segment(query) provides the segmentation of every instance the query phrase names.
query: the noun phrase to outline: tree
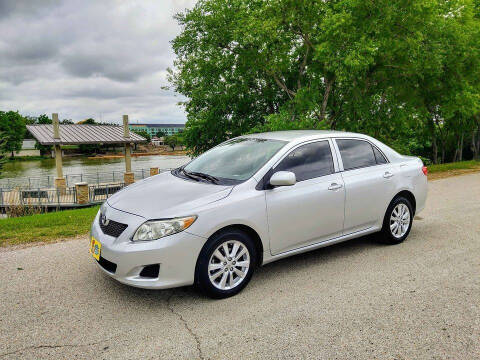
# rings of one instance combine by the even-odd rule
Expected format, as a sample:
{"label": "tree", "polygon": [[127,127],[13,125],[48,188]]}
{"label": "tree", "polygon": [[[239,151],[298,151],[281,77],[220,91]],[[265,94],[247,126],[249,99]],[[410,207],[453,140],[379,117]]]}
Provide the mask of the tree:
{"label": "tree", "polygon": [[0,131],[0,174],[1,174],[3,166],[7,159],[6,154],[7,154],[6,145],[6,137],[3,132]]}
{"label": "tree", "polygon": [[150,142],[151,144],[151,137],[149,133],[147,131],[143,130],[131,130],[135,133],[145,138],[149,144]]}
{"label": "tree", "polygon": [[85,154],[95,154],[99,153],[101,149],[101,145],[99,144],[80,144],[79,146],[78,144],[79,151],[80,153]]}
{"label": "tree", "polygon": [[[36,118],[32,118],[28,121],[34,120],[33,124],[52,124],[52,119],[47,116],[46,114],[42,114]],[[52,146],[48,145],[41,145],[40,143],[36,142],[35,144],[35,148],[39,150],[41,154],[46,154],[51,152],[52,150]]]}
{"label": "tree", "polygon": [[13,158],[14,152],[21,150],[25,132],[25,120],[18,112],[10,111],[6,112],[0,111],[0,132],[2,135],[3,142],[4,142],[2,146],[4,151],[10,153]]}
{"label": "tree", "polygon": [[183,30],[172,43],[176,55],[175,70],[170,70],[170,81],[176,91],[186,96],[184,104],[187,115],[185,142],[191,153],[197,154],[228,138],[250,132],[287,129],[335,129],[360,131],[372,135],[406,153],[435,154],[436,138],[440,124],[457,118],[458,114],[469,119],[479,102],[478,50],[480,42],[478,35],[479,23],[471,1],[421,0],[408,1],[394,0],[363,1],[357,0],[324,1],[316,0],[274,0],[267,2],[259,0],[200,0],[194,8],[175,16]]}
{"label": "tree", "polygon": [[158,130],[156,134],[157,137],[160,138],[166,136],[166,133],[162,130]]}
{"label": "tree", "polygon": [[95,120],[92,118],[87,118],[89,119],[82,120],[78,122],[77,123],[77,124],[90,125],[95,125],[97,124]]}
{"label": "tree", "polygon": [[39,124],[52,124],[52,119],[47,116],[46,114],[41,114],[37,119],[36,123]]}
{"label": "tree", "polygon": [[174,151],[176,146],[184,145],[183,144],[183,138],[177,134],[174,135],[168,136],[167,135],[164,139],[165,144],[166,144],[171,147],[172,151]]}
{"label": "tree", "polygon": [[[37,123],[38,117],[30,116],[24,116],[25,121],[25,125],[33,125]],[[27,139],[34,139],[33,135],[29,132],[25,130],[24,138]]]}
{"label": "tree", "polygon": [[464,144],[464,139],[467,132],[473,132],[470,119],[480,111],[480,89],[479,85],[480,73],[478,69],[480,57],[480,24],[474,15],[474,9],[469,1],[454,1],[452,2],[439,2],[435,27],[429,27],[419,51],[423,60],[417,62],[418,71],[415,79],[416,89],[411,89],[413,95],[418,102],[419,111],[424,113],[432,144],[432,158],[434,163],[445,162],[450,147],[453,160],[461,160]]}

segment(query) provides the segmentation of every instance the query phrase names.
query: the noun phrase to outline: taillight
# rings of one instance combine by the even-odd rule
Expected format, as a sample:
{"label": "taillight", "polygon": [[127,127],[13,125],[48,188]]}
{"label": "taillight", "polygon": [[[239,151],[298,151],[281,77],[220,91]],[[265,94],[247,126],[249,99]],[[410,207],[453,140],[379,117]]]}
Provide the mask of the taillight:
{"label": "taillight", "polygon": [[427,173],[428,175],[428,168],[425,166],[422,167],[422,171],[426,177]]}

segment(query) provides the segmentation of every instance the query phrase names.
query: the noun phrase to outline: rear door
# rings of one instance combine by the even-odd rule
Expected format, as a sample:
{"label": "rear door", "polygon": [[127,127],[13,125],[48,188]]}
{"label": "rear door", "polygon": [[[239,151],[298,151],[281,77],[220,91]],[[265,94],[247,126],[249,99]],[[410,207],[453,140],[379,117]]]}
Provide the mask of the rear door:
{"label": "rear door", "polygon": [[380,224],[383,220],[384,214],[389,203],[394,196],[395,186],[393,179],[395,175],[395,171],[385,156],[375,145],[364,139],[350,138],[340,139],[334,139],[340,156],[339,162],[343,170],[342,175],[345,187],[345,217],[343,234],[349,234],[358,231],[364,230]]}
{"label": "rear door", "polygon": [[335,171],[334,160],[329,139],[300,145],[295,148],[272,169],[272,174],[277,171],[290,171],[295,173],[298,182],[292,186],[284,186],[266,190],[266,200],[271,252],[274,255],[342,235],[344,212],[344,188],[341,174]]}

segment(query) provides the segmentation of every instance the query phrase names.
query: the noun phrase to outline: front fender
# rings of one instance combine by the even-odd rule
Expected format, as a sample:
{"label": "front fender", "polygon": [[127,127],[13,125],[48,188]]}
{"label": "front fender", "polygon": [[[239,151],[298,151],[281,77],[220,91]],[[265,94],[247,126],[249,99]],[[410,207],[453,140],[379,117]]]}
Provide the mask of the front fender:
{"label": "front fender", "polygon": [[262,243],[264,251],[269,250],[269,240],[265,199],[265,193],[254,189],[249,191],[239,192],[234,191],[226,198],[205,206],[197,210],[198,220],[187,230],[191,233],[208,239],[215,233],[225,227],[236,225],[241,225],[249,227],[257,233]]}

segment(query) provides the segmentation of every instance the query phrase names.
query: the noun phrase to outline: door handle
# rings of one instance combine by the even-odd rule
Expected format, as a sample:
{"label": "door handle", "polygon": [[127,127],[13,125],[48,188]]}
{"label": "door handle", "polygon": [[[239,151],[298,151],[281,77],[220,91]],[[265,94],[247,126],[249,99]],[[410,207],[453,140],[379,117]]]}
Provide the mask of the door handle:
{"label": "door handle", "polygon": [[383,176],[385,178],[390,178],[394,176],[394,174],[388,171],[384,173]]}
{"label": "door handle", "polygon": [[341,188],[342,188],[343,185],[341,184],[336,183],[332,183],[328,188],[328,190],[337,190]]}

